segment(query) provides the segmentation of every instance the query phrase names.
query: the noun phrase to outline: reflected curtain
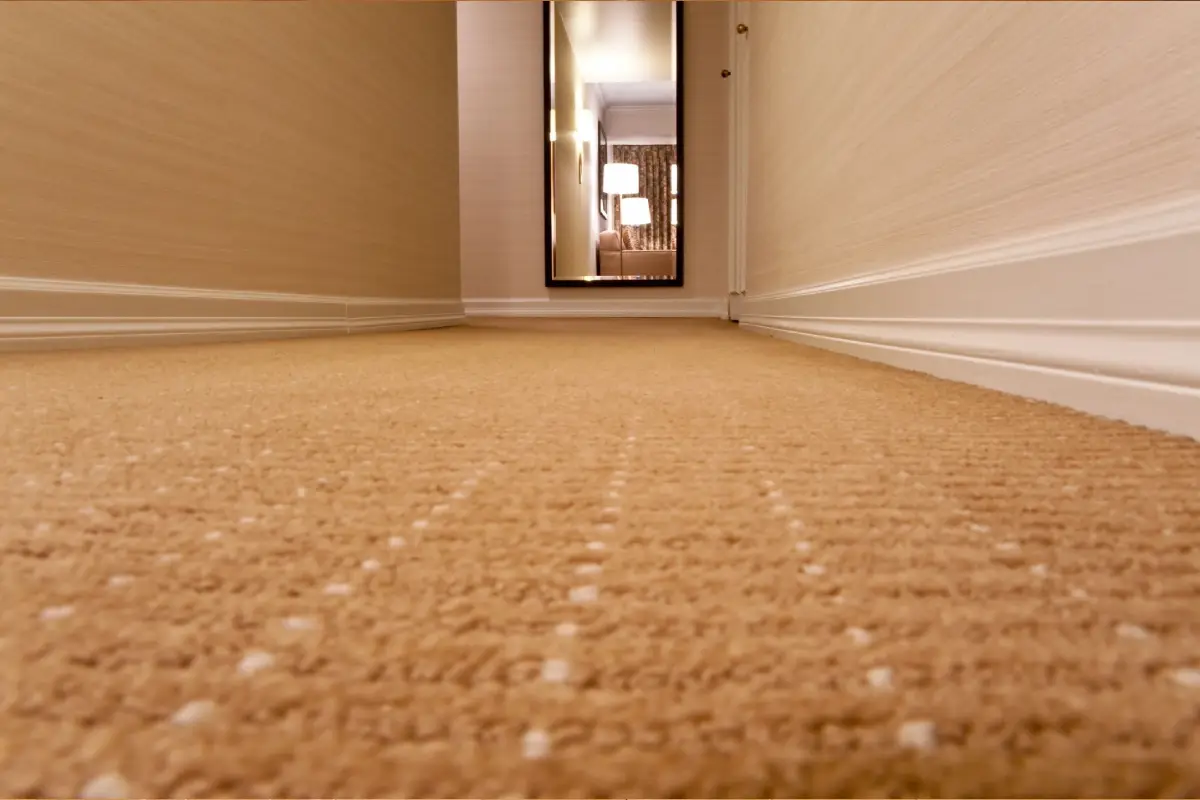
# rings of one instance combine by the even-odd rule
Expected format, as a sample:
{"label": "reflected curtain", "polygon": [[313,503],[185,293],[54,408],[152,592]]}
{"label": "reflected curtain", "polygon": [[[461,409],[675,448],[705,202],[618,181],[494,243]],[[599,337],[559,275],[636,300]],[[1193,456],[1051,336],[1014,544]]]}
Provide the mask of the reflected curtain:
{"label": "reflected curtain", "polygon": [[670,180],[670,166],[676,163],[676,145],[613,145],[613,162],[636,164],[639,169],[639,196],[646,198],[650,207],[651,221],[650,225],[628,226],[621,223],[620,216],[620,202],[616,203],[614,228],[620,232],[624,249],[652,250],[672,250],[676,248],[675,227],[670,224],[671,191]]}

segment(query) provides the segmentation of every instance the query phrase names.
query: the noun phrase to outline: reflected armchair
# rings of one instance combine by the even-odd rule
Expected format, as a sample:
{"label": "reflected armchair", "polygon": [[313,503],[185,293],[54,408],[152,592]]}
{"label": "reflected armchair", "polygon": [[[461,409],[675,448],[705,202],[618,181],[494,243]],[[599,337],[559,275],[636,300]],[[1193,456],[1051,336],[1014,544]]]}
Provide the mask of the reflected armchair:
{"label": "reflected armchair", "polygon": [[615,231],[604,231],[599,234],[597,245],[597,275],[608,277],[647,276],[659,278],[674,278],[676,271],[676,250],[641,250],[627,249],[623,247],[621,235]]}

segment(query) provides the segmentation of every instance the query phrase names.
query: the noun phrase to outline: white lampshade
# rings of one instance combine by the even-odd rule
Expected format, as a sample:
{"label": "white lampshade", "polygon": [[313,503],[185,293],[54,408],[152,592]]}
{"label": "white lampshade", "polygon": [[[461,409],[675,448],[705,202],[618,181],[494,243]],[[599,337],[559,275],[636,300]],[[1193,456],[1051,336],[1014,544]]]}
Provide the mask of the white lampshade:
{"label": "white lampshade", "polygon": [[636,195],[639,190],[639,173],[637,164],[609,163],[604,165],[602,180],[603,191],[610,195]]}
{"label": "white lampshade", "polygon": [[678,225],[678,203],[677,198],[671,198],[670,215],[670,225]]}
{"label": "white lampshade", "polygon": [[621,201],[620,209],[621,213],[621,224],[626,225],[646,225],[651,223],[651,217],[647,198],[641,197],[624,197]]}
{"label": "white lampshade", "polygon": [[670,167],[670,177],[671,195],[678,195],[678,169],[676,164],[672,164]]}

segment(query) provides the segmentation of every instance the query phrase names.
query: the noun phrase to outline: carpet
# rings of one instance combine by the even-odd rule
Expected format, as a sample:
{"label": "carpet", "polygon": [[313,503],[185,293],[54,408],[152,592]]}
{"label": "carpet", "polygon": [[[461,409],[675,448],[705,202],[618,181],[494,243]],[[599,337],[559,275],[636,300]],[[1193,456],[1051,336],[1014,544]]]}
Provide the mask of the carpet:
{"label": "carpet", "polygon": [[0,361],[0,796],[335,797],[1197,796],[1200,786],[1200,443],[742,332],[726,321],[491,321],[449,330],[264,343],[8,355]]}

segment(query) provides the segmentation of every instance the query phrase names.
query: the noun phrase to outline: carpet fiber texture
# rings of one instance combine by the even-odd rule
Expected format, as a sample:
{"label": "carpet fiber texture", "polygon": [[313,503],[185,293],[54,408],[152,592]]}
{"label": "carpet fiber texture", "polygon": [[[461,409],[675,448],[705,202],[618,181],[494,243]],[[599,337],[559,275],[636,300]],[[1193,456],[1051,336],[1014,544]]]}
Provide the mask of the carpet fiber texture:
{"label": "carpet fiber texture", "polygon": [[547,321],[308,341],[3,356],[0,363],[0,788],[2,796],[324,797],[1196,796],[1200,781],[1200,444],[1048,406],[745,333],[718,321]]}

